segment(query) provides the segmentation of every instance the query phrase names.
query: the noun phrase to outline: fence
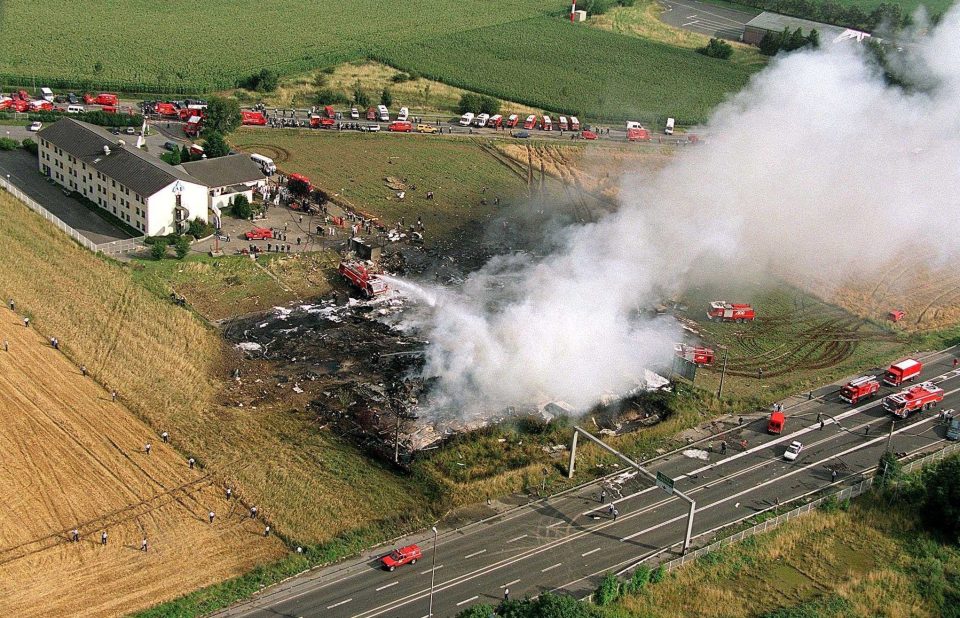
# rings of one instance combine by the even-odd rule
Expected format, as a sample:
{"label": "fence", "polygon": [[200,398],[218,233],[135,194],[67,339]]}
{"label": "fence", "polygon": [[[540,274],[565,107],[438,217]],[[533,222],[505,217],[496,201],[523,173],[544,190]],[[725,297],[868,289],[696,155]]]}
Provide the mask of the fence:
{"label": "fence", "polygon": [[[804,515],[817,508],[826,501],[832,499],[843,501],[863,494],[874,484],[875,475],[862,480],[856,484],[845,488],[838,492],[823,496],[788,512],[722,539],[709,545],[672,560],[662,563],[665,570],[669,571],[724,547],[741,541],[751,536],[773,530],[783,523],[800,516]],[[960,443],[953,443],[931,454],[904,465],[903,472],[908,473],[915,471],[928,464],[938,461],[955,452],[960,451]],[[637,565],[633,565],[628,571]]]}
{"label": "fence", "polygon": [[107,255],[117,255],[137,250],[144,246],[143,237],[118,240],[100,244],[96,244],[43,207],[5,179],[0,178],[0,187],[55,226],[85,248],[95,253],[103,253]]}

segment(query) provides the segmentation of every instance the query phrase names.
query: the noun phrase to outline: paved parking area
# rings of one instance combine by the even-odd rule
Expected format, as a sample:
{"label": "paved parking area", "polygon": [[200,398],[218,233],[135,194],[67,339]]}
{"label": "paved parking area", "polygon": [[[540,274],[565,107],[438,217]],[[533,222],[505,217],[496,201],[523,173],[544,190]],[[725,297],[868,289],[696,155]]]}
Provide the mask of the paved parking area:
{"label": "paved parking area", "polygon": [[753,10],[748,7],[734,9],[715,4],[700,2],[696,0],[658,0],[666,9],[661,15],[661,20],[672,26],[700,33],[713,37],[739,41],[743,34],[745,24],[762,12],[758,10]]}
{"label": "paved parking area", "polygon": [[132,237],[127,232],[114,226],[89,210],[76,200],[64,194],[61,187],[49,181],[39,173],[37,158],[26,151],[20,149],[12,151],[0,151],[0,174],[42,206],[94,243],[99,244]]}

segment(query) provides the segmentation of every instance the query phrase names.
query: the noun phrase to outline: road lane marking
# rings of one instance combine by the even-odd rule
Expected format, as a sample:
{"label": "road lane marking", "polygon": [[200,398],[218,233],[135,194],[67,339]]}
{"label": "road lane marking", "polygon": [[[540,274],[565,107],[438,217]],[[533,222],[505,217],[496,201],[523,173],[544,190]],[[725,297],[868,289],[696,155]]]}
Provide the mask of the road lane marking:
{"label": "road lane marking", "polygon": [[599,547],[581,554],[581,557],[585,557],[601,550],[601,548]]}
{"label": "road lane marking", "polygon": [[328,606],[327,607],[328,610],[345,604],[350,602],[354,599],[351,598]]}
{"label": "road lane marking", "polygon": [[423,575],[439,569],[443,568],[444,565],[437,565],[437,566],[430,569],[424,570],[426,571],[421,571],[420,574]]}
{"label": "road lane marking", "polygon": [[551,528],[567,523],[566,521],[562,520],[557,522],[556,522],[547,526],[547,528]]}
{"label": "road lane marking", "polygon": [[378,592],[391,587],[398,584],[400,582],[398,581],[394,581],[390,583],[377,588],[374,590]]}
{"label": "road lane marking", "polygon": [[507,583],[500,586],[500,588],[505,588],[518,583],[522,580],[520,579],[516,579],[512,581]]}
{"label": "road lane marking", "polygon": [[524,534],[507,541],[505,542],[509,544],[527,537],[529,535],[525,534]]}
{"label": "road lane marking", "polygon": [[464,556],[464,559],[468,559],[482,554],[486,552],[488,550],[484,549],[483,549],[476,552]]}
{"label": "road lane marking", "polygon": [[464,600],[457,603],[456,604],[458,607],[466,603],[468,603],[475,600],[479,598],[479,594]]}
{"label": "road lane marking", "polygon": [[562,563],[557,563],[549,567],[547,567],[541,570],[541,574],[549,571],[562,565]]}

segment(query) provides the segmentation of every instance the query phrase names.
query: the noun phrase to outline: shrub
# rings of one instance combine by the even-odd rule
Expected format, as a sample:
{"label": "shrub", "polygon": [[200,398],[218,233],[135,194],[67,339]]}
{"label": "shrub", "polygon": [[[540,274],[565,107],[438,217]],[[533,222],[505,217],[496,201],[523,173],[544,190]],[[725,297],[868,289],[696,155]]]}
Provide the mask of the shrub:
{"label": "shrub", "polygon": [[20,145],[19,142],[13,139],[5,137],[0,137],[0,150],[9,151],[17,149]]}
{"label": "shrub", "polygon": [[954,457],[944,460],[932,469],[925,479],[926,489],[925,507],[923,511],[923,516],[927,526],[944,534],[951,542],[960,543],[960,457]]}
{"label": "shrub", "polygon": [[252,207],[245,195],[236,195],[233,200],[231,211],[233,216],[240,219],[249,219],[253,213]]}
{"label": "shrub", "polygon": [[651,571],[649,567],[641,563],[635,570],[632,575],[630,580],[632,589],[635,592],[642,590],[650,580],[651,575]]}
{"label": "shrub", "polygon": [[733,53],[733,49],[731,45],[726,42],[716,38],[711,38],[706,46],[697,49],[698,53],[711,57],[721,59],[729,59]]}
{"label": "shrub", "polygon": [[270,69],[264,68],[260,72],[250,76],[241,85],[245,88],[259,92],[271,92],[275,90],[278,84],[279,76],[275,72]]}
{"label": "shrub", "polygon": [[166,239],[156,239],[151,246],[150,253],[151,257],[155,260],[161,260],[166,257],[167,249],[167,243]]}
{"label": "shrub", "polygon": [[38,147],[37,143],[33,140],[29,138],[25,138],[20,145],[21,147],[29,152],[34,155],[38,155]]}
{"label": "shrub", "polygon": [[167,163],[171,165],[178,165],[182,162],[181,155],[181,151],[177,149],[161,154],[160,159]]}
{"label": "shrub", "polygon": [[323,88],[317,92],[314,98],[316,105],[330,105],[340,103],[350,103],[350,99],[342,93],[329,88]]}
{"label": "shrub", "polygon": [[182,235],[177,238],[174,244],[174,248],[177,259],[183,259],[189,253],[191,244],[189,237],[185,235]]}
{"label": "shrub", "polygon": [[410,76],[407,74],[402,72],[398,72],[391,77],[391,81],[394,83],[401,83],[411,80]]}
{"label": "shrub", "polygon": [[456,615],[456,618],[488,618],[494,614],[494,608],[490,605],[481,603],[481,604],[474,605],[462,611]]}
{"label": "shrub", "polygon": [[213,225],[202,220],[201,218],[197,217],[189,222],[189,226],[188,233],[197,239],[204,238],[212,234],[215,230]]}
{"label": "shrub", "polygon": [[393,102],[392,93],[388,88],[384,88],[381,94],[380,103],[385,106],[388,107],[392,106]]}
{"label": "shrub", "polygon": [[471,113],[479,113],[482,101],[481,102],[482,96],[475,93],[468,93],[470,92],[462,94],[458,104],[458,111],[460,114]]}
{"label": "shrub", "polygon": [[485,113],[492,116],[498,113],[500,109],[500,101],[490,96],[480,96],[480,103],[479,107],[480,113]]}
{"label": "shrub", "polygon": [[620,591],[620,583],[616,576],[612,573],[607,573],[602,580],[594,594],[594,601],[597,606],[605,606],[611,604],[619,597]]}
{"label": "shrub", "polygon": [[225,156],[229,153],[230,149],[223,135],[217,132],[211,132],[206,135],[203,145],[204,149],[204,153],[209,159]]}
{"label": "shrub", "polygon": [[658,567],[651,572],[649,579],[650,583],[654,584],[659,583],[666,577],[666,570],[663,565],[659,565]]}

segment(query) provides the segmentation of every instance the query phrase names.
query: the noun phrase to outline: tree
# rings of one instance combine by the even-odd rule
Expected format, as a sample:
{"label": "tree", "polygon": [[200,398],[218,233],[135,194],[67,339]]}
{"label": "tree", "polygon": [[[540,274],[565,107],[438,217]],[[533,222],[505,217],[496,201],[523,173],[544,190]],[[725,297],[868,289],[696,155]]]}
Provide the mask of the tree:
{"label": "tree", "polygon": [[241,115],[239,103],[234,99],[229,99],[215,96],[210,98],[206,111],[206,115],[204,119],[204,134],[218,133],[226,135],[237,129],[241,124]]}
{"label": "tree", "polygon": [[698,53],[711,57],[721,59],[729,59],[733,53],[733,49],[731,45],[717,38],[711,38],[706,46],[697,49]]}
{"label": "tree", "polygon": [[489,618],[494,615],[494,609],[491,605],[485,604],[478,604],[469,607],[456,615],[456,618]]}
{"label": "tree", "polygon": [[0,150],[9,151],[15,150],[20,146],[19,142],[11,138],[5,137],[0,137]]}
{"label": "tree", "polygon": [[180,162],[183,163],[191,161],[192,157],[189,147],[185,143],[182,147],[180,151]]}
{"label": "tree", "polygon": [[181,151],[178,149],[174,149],[173,151],[167,152],[161,155],[160,159],[171,165],[178,165],[182,162],[181,157]]}
{"label": "tree", "polygon": [[212,132],[207,134],[203,144],[204,152],[208,158],[215,158],[225,156],[229,154],[230,148],[223,135],[217,132]]}
{"label": "tree", "polygon": [[157,238],[151,246],[150,253],[151,257],[155,260],[162,260],[166,256],[167,250],[167,240],[162,238]]}
{"label": "tree", "polygon": [[488,96],[481,96],[479,108],[480,113],[485,113],[492,116],[500,112],[500,102],[498,99]]}
{"label": "tree", "polygon": [[189,253],[191,245],[189,237],[185,235],[177,236],[174,246],[175,253],[178,259],[183,259]]}
{"label": "tree", "polygon": [[241,194],[234,197],[233,199],[231,211],[234,217],[241,219],[249,219],[253,213],[253,209],[248,199],[245,195]]}
{"label": "tree", "polygon": [[21,141],[20,147],[34,155],[38,155],[38,147],[37,143],[33,140],[29,138],[26,138]]}
{"label": "tree", "polygon": [[393,102],[392,93],[388,88],[384,88],[381,94],[380,103],[385,106],[390,107]]}
{"label": "tree", "polygon": [[271,92],[275,90],[278,84],[279,77],[275,72],[270,69],[264,68],[260,72],[249,77],[246,81],[246,88],[260,92]]}
{"label": "tree", "polygon": [[940,531],[954,543],[960,543],[960,457],[955,456],[942,461],[925,476],[926,490],[925,508],[922,513],[928,527]]}
{"label": "tree", "polygon": [[528,615],[532,617],[569,618],[590,618],[595,614],[588,605],[568,595],[559,595],[546,592],[537,598],[532,604],[532,610]]}
{"label": "tree", "polygon": [[616,576],[612,573],[607,573],[604,577],[594,593],[594,601],[597,606],[605,606],[614,602],[619,597],[620,587],[620,583]]}
{"label": "tree", "polygon": [[368,94],[363,91],[360,80],[358,78],[353,87],[353,102],[360,107],[368,107],[370,104],[370,99]]}
{"label": "tree", "polygon": [[481,96],[470,92],[462,94],[458,104],[458,110],[461,115],[469,112],[472,113],[478,113],[481,105]]}

